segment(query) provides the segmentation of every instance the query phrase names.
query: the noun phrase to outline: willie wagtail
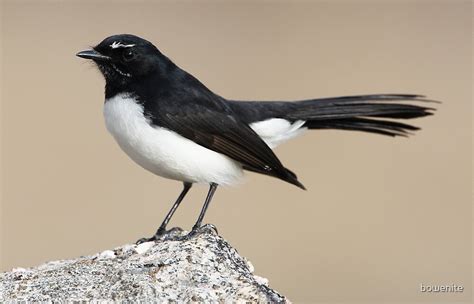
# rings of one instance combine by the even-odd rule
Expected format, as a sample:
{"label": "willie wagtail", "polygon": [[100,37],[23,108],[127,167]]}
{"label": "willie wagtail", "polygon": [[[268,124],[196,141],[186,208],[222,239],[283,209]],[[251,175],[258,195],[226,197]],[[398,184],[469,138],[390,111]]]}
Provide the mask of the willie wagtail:
{"label": "willie wagtail", "polygon": [[93,60],[106,80],[104,112],[106,126],[124,152],[139,165],[157,175],[183,182],[184,188],[154,236],[139,240],[139,242],[156,240],[167,232],[166,227],[172,216],[191,187],[195,183],[208,183],[210,187],[201,212],[191,232],[191,236],[200,228],[206,211],[218,185],[227,185],[235,183],[241,179],[245,170],[272,176],[301,188],[305,189],[295,174],[283,165],[271,149],[276,146],[311,129],[337,129],[368,132],[391,136],[406,136],[419,128],[404,123],[393,121],[393,119],[409,119],[431,115],[432,108],[402,102],[410,101],[415,102],[428,101],[420,95],[398,94],[379,94],[313,99],[291,102],[269,101],[236,101],[226,99],[214,93],[197,79],[176,65],[150,42],[134,35],[122,34],[108,37],[92,49],[76,53],[79,57]]}

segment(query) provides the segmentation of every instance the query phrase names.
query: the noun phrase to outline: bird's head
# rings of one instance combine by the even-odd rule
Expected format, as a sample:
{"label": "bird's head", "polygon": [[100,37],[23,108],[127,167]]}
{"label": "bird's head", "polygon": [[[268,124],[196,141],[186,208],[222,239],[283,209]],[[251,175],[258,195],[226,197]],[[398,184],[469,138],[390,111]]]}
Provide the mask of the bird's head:
{"label": "bird's head", "polygon": [[108,37],[90,50],[80,51],[76,56],[94,61],[103,75],[108,85],[115,85],[113,86],[123,85],[143,78],[161,70],[166,69],[166,65],[169,60],[164,56],[160,52],[153,44],[146,40],[136,36],[128,34],[121,34]]}

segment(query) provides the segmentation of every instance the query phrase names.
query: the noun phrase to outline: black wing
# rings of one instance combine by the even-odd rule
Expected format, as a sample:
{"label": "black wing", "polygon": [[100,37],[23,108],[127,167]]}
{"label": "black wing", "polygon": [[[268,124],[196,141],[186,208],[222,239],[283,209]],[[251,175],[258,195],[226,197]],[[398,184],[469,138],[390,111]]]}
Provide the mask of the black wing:
{"label": "black wing", "polygon": [[216,100],[211,100],[195,97],[195,100],[188,100],[182,108],[176,105],[182,102],[167,100],[160,100],[154,104],[154,108],[148,114],[154,124],[176,132],[182,136],[191,140],[206,148],[223,154],[241,163],[245,169],[256,172],[276,177],[304,189],[303,185],[298,181],[296,175],[284,167],[274,153],[266,144],[248,125],[235,117],[224,101]]}

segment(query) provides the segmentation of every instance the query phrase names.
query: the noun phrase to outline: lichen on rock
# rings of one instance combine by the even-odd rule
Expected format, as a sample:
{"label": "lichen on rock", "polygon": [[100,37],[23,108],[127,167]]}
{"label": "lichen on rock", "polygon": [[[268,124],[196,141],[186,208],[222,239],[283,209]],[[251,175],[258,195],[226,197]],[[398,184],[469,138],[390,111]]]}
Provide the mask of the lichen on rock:
{"label": "lichen on rock", "polygon": [[114,301],[137,302],[179,302],[232,303],[237,302],[290,303],[285,297],[268,287],[268,280],[253,275],[253,266],[222,238],[211,229],[204,229],[202,233],[188,239],[184,238],[185,232],[177,230],[163,239],[156,242],[149,242],[138,245],[126,245],[96,254],[75,259],[49,262],[29,269],[19,268],[0,274],[0,302],[19,301],[37,302],[42,301],[91,301],[110,302]]}

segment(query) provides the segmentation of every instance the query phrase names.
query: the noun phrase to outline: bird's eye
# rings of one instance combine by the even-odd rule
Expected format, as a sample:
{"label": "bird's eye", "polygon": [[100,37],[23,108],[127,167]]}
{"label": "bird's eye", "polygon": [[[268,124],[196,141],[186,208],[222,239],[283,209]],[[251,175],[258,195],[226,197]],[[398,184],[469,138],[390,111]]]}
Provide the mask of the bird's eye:
{"label": "bird's eye", "polygon": [[134,59],[136,55],[136,54],[132,49],[128,49],[124,51],[122,56],[123,56],[124,61],[130,61]]}

